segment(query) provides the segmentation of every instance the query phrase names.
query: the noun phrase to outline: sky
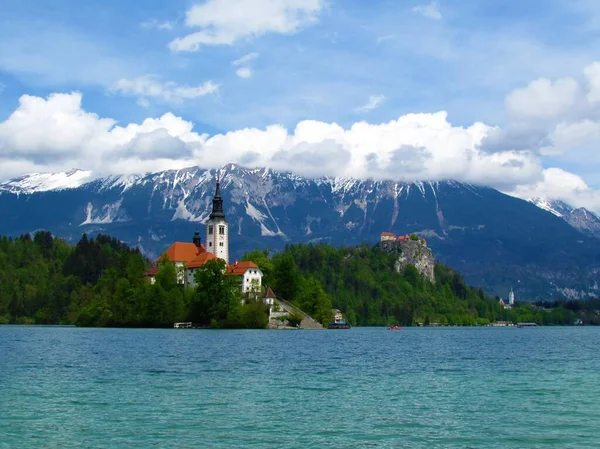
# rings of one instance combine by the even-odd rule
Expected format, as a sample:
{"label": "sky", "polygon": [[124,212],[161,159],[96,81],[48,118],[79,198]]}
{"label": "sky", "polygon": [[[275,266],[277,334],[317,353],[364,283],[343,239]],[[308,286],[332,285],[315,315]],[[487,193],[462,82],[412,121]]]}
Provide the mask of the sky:
{"label": "sky", "polygon": [[556,199],[600,212],[600,4],[595,0],[150,0],[52,0],[1,0],[0,5],[0,181],[35,172],[56,172],[77,168],[91,171],[94,176],[147,172],[196,165],[211,169],[232,162],[250,167],[265,166],[309,176],[345,176],[406,181],[452,179],[491,186],[516,196]]}

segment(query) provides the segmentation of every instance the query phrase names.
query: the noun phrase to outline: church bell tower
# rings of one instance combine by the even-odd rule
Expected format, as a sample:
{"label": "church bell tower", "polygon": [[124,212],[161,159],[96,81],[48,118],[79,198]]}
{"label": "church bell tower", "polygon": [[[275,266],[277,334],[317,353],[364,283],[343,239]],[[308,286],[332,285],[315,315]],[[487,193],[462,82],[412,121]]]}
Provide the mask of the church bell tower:
{"label": "church bell tower", "polygon": [[229,253],[228,248],[228,225],[223,210],[223,201],[221,197],[220,186],[220,182],[217,177],[215,193],[213,199],[212,211],[206,224],[206,250],[224,261],[228,264]]}

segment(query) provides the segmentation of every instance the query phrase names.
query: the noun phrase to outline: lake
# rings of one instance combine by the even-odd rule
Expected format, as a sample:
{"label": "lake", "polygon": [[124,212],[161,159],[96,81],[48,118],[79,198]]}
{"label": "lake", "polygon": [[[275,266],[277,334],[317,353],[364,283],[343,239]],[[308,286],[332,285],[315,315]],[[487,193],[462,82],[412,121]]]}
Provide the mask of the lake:
{"label": "lake", "polygon": [[0,448],[229,448],[234,447],[257,448],[588,448],[600,446],[600,328],[584,327],[490,328],[406,328],[398,332],[379,328],[315,331],[251,331],[100,329],[21,326],[0,326]]}

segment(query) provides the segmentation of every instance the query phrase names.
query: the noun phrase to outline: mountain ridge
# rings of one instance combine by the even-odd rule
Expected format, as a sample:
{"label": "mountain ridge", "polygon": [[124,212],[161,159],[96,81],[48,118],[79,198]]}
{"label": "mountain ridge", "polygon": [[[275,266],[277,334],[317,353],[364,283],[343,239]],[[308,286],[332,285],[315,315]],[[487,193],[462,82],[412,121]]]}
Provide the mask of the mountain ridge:
{"label": "mountain ridge", "polygon": [[505,296],[511,285],[519,285],[516,295],[530,300],[557,296],[588,297],[598,295],[600,256],[596,250],[597,240],[591,234],[578,230],[564,219],[532,203],[506,195],[494,189],[456,181],[414,182],[379,181],[337,177],[306,178],[292,173],[282,173],[269,168],[245,168],[232,163],[217,170],[195,167],[136,175],[102,177],[74,186],[31,192],[19,191],[11,182],[0,184],[0,209],[6,212],[0,222],[0,234],[16,235],[42,228],[74,241],[83,233],[109,233],[155,257],[173,240],[187,240],[208,216],[217,172],[221,180],[226,212],[229,221],[232,257],[241,257],[244,251],[256,248],[282,249],[286,244],[327,242],[338,246],[378,242],[381,231],[392,231],[398,234],[417,233],[426,238],[439,260],[462,272],[471,284],[481,286],[498,295]]}
{"label": "mountain ridge", "polygon": [[[256,168],[246,168],[237,164],[229,163],[219,169],[203,169],[198,166],[192,166],[184,168],[125,175],[93,176],[91,171],[75,168],[65,172],[54,173],[50,172],[26,174],[20,177],[0,182],[0,192],[5,191],[16,194],[30,194],[42,192],[79,188],[89,184],[100,182],[105,189],[119,185],[123,185],[125,190],[141,179],[172,172],[178,172],[191,170],[202,171],[209,174],[214,171],[243,170],[249,173],[262,173],[266,175],[271,171],[276,173],[289,175],[298,179],[309,179],[318,184],[328,183],[334,186],[333,191],[340,190],[344,191],[361,182],[386,183],[394,183],[406,186],[414,186],[422,190],[424,184],[452,183],[479,188],[487,186],[478,186],[468,182],[449,180],[404,182],[389,180],[376,180],[347,177],[331,177],[325,176],[309,178],[296,175],[290,172],[278,172],[268,167]],[[536,197],[523,199],[563,219],[572,226],[589,235],[600,238],[600,216],[592,211],[582,207],[576,208],[561,200]]]}

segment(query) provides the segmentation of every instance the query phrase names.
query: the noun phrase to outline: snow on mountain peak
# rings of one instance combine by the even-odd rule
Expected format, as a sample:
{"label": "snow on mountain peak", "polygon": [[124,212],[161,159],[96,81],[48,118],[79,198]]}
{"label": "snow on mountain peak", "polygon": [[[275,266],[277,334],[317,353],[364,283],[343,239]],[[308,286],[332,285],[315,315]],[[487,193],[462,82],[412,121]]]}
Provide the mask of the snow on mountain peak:
{"label": "snow on mountain peak", "polygon": [[546,211],[551,213],[558,217],[562,218],[572,212],[572,208],[566,204],[560,201],[555,201],[537,197],[535,198],[528,198],[527,201]]}
{"label": "snow on mountain peak", "polygon": [[36,192],[41,192],[53,190],[74,189],[92,180],[92,172],[78,169],[75,169],[67,172],[51,173],[32,173],[0,184],[0,192],[2,190],[17,194],[22,193],[28,194]]}

